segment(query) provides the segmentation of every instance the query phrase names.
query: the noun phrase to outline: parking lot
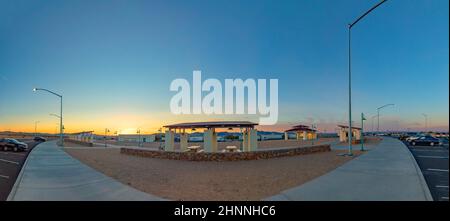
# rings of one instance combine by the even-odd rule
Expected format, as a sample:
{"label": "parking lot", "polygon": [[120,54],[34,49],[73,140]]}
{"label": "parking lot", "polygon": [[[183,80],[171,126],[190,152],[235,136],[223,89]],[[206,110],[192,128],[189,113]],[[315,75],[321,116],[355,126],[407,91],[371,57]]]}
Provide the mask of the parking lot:
{"label": "parking lot", "polygon": [[423,174],[431,193],[434,200],[437,201],[449,201],[449,191],[449,155],[448,144],[443,146],[412,146],[405,143],[409,148],[414,156],[418,164],[421,169]]}
{"label": "parking lot", "polygon": [[7,198],[13,186],[25,160],[28,155],[29,151],[30,151],[39,143],[31,140],[19,140],[26,143],[27,143],[29,150],[25,152],[20,152],[4,151],[0,150],[0,201],[5,201]]}

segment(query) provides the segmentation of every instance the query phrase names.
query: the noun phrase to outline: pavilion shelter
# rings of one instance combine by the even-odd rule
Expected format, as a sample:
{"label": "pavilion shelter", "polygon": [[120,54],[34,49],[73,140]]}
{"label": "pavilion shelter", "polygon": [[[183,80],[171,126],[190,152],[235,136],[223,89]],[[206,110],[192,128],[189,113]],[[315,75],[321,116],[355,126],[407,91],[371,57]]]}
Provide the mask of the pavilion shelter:
{"label": "pavilion shelter", "polygon": [[188,147],[188,141],[189,137],[185,130],[201,129],[205,129],[203,136],[204,148],[204,152],[218,152],[218,147],[217,134],[216,130],[222,128],[232,129],[233,128],[239,128],[242,132],[243,141],[242,142],[242,151],[255,151],[257,148],[257,131],[255,127],[257,123],[246,121],[216,121],[212,122],[203,122],[183,123],[167,125],[163,126],[167,129],[165,133],[165,151],[174,151],[174,138],[176,133],[178,132],[180,137],[180,147],[181,151],[186,151]]}
{"label": "pavilion shelter", "polygon": [[[344,125],[338,125],[339,131],[338,129],[339,138],[340,142],[347,142],[348,140],[349,127]],[[362,129],[358,127],[352,127],[352,142],[355,141],[360,141],[361,139],[361,131]]]}
{"label": "pavilion shelter", "polygon": [[317,139],[317,130],[313,129],[308,126],[304,125],[296,125],[292,127],[292,128],[285,131],[285,140],[288,140],[289,138],[288,133],[295,132],[296,136],[296,140],[310,140]]}

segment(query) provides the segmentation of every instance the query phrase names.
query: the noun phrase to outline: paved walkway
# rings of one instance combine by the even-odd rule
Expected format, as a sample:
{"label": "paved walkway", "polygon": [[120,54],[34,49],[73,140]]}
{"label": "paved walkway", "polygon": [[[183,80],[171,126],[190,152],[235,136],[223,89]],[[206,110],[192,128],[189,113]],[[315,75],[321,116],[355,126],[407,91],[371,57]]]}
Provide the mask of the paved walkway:
{"label": "paved walkway", "polygon": [[431,201],[432,197],[421,172],[414,158],[408,149],[403,143],[396,139],[385,137],[377,147],[347,163],[338,168],[333,171],[297,187],[285,191],[266,200],[305,200],[316,201],[320,200],[327,201],[347,201],[351,200],[360,201]]}
{"label": "paved walkway", "polygon": [[164,200],[158,197],[150,195],[123,184],[83,164],[70,156],[64,151],[57,147],[55,141],[42,143],[35,147],[28,157],[8,198],[11,201],[27,201],[42,200],[46,201],[57,200],[90,201],[97,201],[110,200],[114,201],[121,200],[133,200],[137,201],[152,200]]}

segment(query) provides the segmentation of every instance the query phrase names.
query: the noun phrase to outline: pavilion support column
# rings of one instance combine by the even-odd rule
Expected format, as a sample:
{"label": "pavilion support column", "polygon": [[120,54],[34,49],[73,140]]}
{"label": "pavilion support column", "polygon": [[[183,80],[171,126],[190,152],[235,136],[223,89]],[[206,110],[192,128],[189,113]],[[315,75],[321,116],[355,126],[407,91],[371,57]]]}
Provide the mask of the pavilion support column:
{"label": "pavilion support column", "polygon": [[298,131],[294,132],[296,133],[296,140],[299,140],[300,138],[300,132]]}
{"label": "pavilion support column", "polygon": [[305,131],[303,131],[303,140],[307,140],[308,139],[307,134],[307,132]]}
{"label": "pavilion support column", "polygon": [[188,135],[185,131],[184,128],[180,135],[180,150],[182,151],[186,151],[188,146]]}
{"label": "pavilion support column", "polygon": [[340,129],[339,132],[339,141],[341,142],[345,142],[346,140],[345,135],[345,131],[342,129]]}
{"label": "pavilion support column", "polygon": [[175,135],[173,131],[169,129],[165,133],[165,148],[164,146],[165,151],[173,151],[174,149],[174,139]]}
{"label": "pavilion support column", "polygon": [[255,129],[249,129],[248,134],[248,151],[256,151],[258,147],[258,145],[257,140],[258,142],[257,135],[257,130]]}
{"label": "pavilion support column", "polygon": [[284,139],[287,140],[289,139],[288,132],[285,132],[284,135]]}
{"label": "pavilion support column", "polygon": [[218,147],[217,134],[215,130],[216,129],[211,129],[213,130],[212,135],[212,152],[216,152],[218,151]]}
{"label": "pavilion support column", "polygon": [[244,152],[248,151],[248,132],[246,128],[242,134],[242,139],[243,139],[242,143],[243,147],[242,149]]}
{"label": "pavilion support column", "polygon": [[217,150],[217,135],[214,130],[215,129],[209,128],[211,129],[207,129],[204,133],[204,150],[207,152],[216,152]]}
{"label": "pavilion support column", "polygon": [[355,130],[355,140],[360,140],[361,138],[361,131],[359,130]]}

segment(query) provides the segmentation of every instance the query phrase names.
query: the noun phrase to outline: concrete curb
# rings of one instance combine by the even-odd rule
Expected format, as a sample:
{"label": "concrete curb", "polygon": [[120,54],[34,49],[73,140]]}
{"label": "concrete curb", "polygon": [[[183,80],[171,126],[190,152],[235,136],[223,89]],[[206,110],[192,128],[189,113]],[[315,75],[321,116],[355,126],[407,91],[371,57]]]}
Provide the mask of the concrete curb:
{"label": "concrete curb", "polygon": [[[22,179],[24,171],[24,169],[26,166],[28,162],[30,156],[35,149],[40,145],[45,142],[42,142],[35,146],[28,154],[26,159],[21,168],[21,170],[19,173],[11,191],[8,196],[6,200],[7,201],[13,201],[15,194]],[[49,141],[45,141],[47,142]]]}
{"label": "concrete curb", "polygon": [[418,174],[420,182],[421,182],[422,188],[424,192],[424,195],[428,202],[429,201],[433,201],[433,199],[431,193],[423,175],[423,174],[419,166],[418,165],[416,160],[408,147],[403,143],[404,146],[407,150],[408,148],[408,153],[410,154],[410,158],[411,157],[414,164],[416,170]]}

